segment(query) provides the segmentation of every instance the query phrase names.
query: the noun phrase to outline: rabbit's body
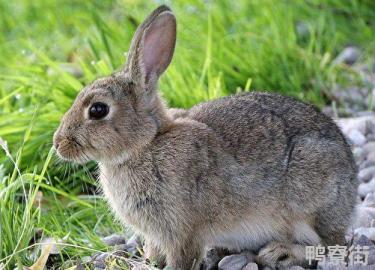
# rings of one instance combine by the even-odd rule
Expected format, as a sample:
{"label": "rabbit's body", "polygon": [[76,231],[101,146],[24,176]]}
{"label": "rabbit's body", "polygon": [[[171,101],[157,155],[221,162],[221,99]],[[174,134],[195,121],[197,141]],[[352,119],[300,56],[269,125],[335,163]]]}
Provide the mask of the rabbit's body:
{"label": "rabbit's body", "polygon": [[162,6],[153,12],[138,29],[133,40],[125,69],[110,76],[96,81],[83,89],[70,109],[65,115],[54,137],[54,144],[59,155],[64,159],[82,162],[94,160],[99,163],[101,184],[106,197],[117,216],[126,224],[131,225],[144,236],[146,243],[146,256],[155,258],[161,264],[165,263],[175,269],[198,269],[205,246],[218,246],[236,250],[249,249],[258,253],[257,259],[259,263],[275,268],[287,268],[292,265],[305,263],[305,245],[329,245],[343,244],[345,231],[349,224],[353,210],[357,185],[356,169],[350,149],[343,136],[333,121],[313,107],[291,98],[273,94],[255,93],[232,96],[200,104],[187,111],[176,109],[167,109],[157,92],[157,80],[167,67],[172,58],[176,35],[176,20],[169,8]]}
{"label": "rabbit's body", "polygon": [[314,107],[283,96],[261,93],[253,93],[224,98],[198,105],[171,122],[167,130],[157,136],[144,150],[122,164],[113,166],[101,165],[103,190],[118,216],[127,224],[131,224],[153,244],[167,254],[189,241],[188,245],[202,251],[203,246],[219,246],[236,250],[247,249],[258,250],[270,241],[293,242],[311,245],[324,244],[343,244],[345,230],[349,223],[355,200],[356,180],[355,165],[348,145],[338,129],[327,116],[320,113]]}

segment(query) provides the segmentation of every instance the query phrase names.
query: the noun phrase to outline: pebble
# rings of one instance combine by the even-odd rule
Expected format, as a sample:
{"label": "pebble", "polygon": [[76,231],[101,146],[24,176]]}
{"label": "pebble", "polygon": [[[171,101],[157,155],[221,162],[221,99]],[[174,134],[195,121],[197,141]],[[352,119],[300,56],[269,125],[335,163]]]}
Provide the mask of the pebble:
{"label": "pebble", "polygon": [[359,171],[358,176],[359,180],[362,182],[368,183],[374,176],[375,174],[375,166],[371,166],[371,167],[366,168]]}
{"label": "pebble", "polygon": [[361,183],[358,188],[358,194],[361,198],[365,198],[368,193],[375,192],[375,179],[373,179],[367,183]]}
{"label": "pebble", "polygon": [[253,262],[251,262],[247,264],[242,270],[258,270],[258,265],[255,263]]}
{"label": "pebble", "polygon": [[114,246],[124,244],[126,243],[126,240],[124,236],[122,235],[116,234],[112,234],[112,235],[105,237],[101,239],[107,246]]}
{"label": "pebble", "polygon": [[374,225],[375,219],[375,209],[372,207],[367,207],[362,205],[357,207],[357,210],[355,222],[354,224],[355,228],[363,227],[368,228],[366,227],[371,227]]}
{"label": "pebble", "polygon": [[365,198],[363,202],[363,206],[370,207],[375,207],[375,193],[368,193]]}
{"label": "pebble", "polygon": [[366,137],[359,131],[355,129],[349,132],[348,137],[354,145],[359,146],[361,146],[365,144],[366,142]]}
{"label": "pebble", "polygon": [[372,161],[366,160],[364,161],[360,164],[359,169],[362,170],[369,167],[374,166],[375,166],[375,161]]}
{"label": "pebble", "polygon": [[368,228],[362,227],[355,229],[354,232],[356,235],[365,235],[369,240],[374,241],[375,241],[375,227]]}
{"label": "pebble", "polygon": [[300,266],[293,266],[288,270],[304,270],[304,268]]}
{"label": "pebble", "polygon": [[370,246],[368,247],[374,246],[373,242],[370,240],[364,235],[355,235],[353,239],[353,243],[351,243],[355,246],[358,245],[363,247],[364,246]]}
{"label": "pebble", "polygon": [[366,160],[369,162],[375,162],[375,152],[372,152],[368,154]]}
{"label": "pebble", "polygon": [[368,142],[364,145],[363,146],[363,150],[364,150],[366,154],[373,153],[375,152],[375,142]]}
{"label": "pebble", "polygon": [[218,265],[218,269],[221,270],[241,270],[248,262],[246,255],[242,254],[238,255],[232,255],[224,257],[219,263]]}
{"label": "pebble", "polygon": [[353,65],[358,59],[360,55],[360,50],[356,47],[352,46],[348,46],[350,47],[347,47],[335,58],[333,62],[336,64],[340,64],[344,63],[348,65]]}

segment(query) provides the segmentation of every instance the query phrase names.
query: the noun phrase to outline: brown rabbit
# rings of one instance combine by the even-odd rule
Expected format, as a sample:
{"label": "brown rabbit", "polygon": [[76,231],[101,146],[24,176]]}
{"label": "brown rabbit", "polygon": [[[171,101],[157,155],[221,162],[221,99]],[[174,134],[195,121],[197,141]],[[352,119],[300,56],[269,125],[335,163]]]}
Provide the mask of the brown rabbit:
{"label": "brown rabbit", "polygon": [[273,268],[286,269],[292,265],[305,265],[305,245],[344,245],[344,234],[351,220],[357,187],[356,168],[349,146],[338,128],[331,119],[318,111],[315,107],[281,95],[262,93],[240,94],[200,104],[188,110],[167,109],[157,90],[157,81],[171,61],[175,45],[176,33],[176,20],[169,7],[161,6],[154,11],[137,30],[133,39],[125,69],[110,76],[97,80],[82,90],[69,111],[65,115],[54,137],[54,144],[59,155],[64,159],[79,162],[98,161],[100,169],[100,180],[105,196],[116,214],[126,225],[130,225],[145,237],[147,257],[152,257],[174,269],[198,269],[206,246],[223,247],[234,250],[248,249],[258,252],[258,261]]}

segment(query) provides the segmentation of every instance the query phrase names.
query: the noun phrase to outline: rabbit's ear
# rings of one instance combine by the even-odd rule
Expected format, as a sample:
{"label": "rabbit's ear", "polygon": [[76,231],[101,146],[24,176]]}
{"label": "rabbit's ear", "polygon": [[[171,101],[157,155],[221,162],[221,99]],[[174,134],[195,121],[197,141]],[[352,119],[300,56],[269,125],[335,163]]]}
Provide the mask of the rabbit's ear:
{"label": "rabbit's ear", "polygon": [[176,38],[176,21],[175,17],[171,11],[167,6],[161,6],[153,11],[149,16],[138,28],[133,38],[129,52],[128,59],[124,70],[129,73],[135,81],[143,85],[146,91],[151,91],[155,88],[158,78],[166,69],[171,62],[175,46]]}

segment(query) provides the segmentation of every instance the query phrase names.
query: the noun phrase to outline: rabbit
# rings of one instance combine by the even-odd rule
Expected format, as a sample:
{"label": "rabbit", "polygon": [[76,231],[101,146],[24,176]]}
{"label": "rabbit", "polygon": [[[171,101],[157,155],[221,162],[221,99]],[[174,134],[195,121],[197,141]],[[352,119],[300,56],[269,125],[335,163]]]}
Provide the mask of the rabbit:
{"label": "rabbit", "polygon": [[131,227],[145,239],[145,256],[163,265],[179,270],[199,269],[206,247],[218,247],[235,251],[250,250],[256,252],[256,261],[273,269],[287,269],[293,265],[306,266],[305,250],[306,246],[345,244],[345,233],[351,222],[355,207],[355,197],[357,186],[357,170],[350,147],[334,121],[314,107],[294,98],[271,93],[253,92],[233,95],[202,103],[188,109],[168,109],[158,92],[157,82],[172,60],[176,41],[176,19],[170,8],[163,5],[154,10],[138,28],[133,38],[124,68],[85,87],[78,95],[72,106],[63,117],[60,125],[54,135],[54,147],[61,159],[82,163],[92,160],[97,161],[100,171],[99,181],[106,199],[117,217],[127,226]]}

